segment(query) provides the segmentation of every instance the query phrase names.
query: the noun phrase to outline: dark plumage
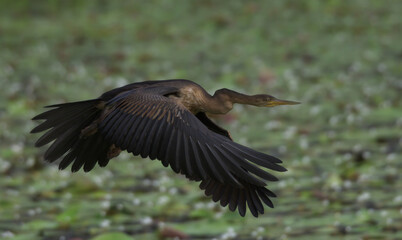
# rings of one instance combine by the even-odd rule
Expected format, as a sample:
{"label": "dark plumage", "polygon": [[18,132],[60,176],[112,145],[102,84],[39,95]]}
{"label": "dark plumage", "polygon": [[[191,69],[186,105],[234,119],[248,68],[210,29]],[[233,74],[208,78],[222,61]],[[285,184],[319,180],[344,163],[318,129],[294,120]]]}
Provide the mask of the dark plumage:
{"label": "dark plumage", "polygon": [[152,159],[159,159],[165,167],[170,166],[177,173],[183,174],[190,180],[201,181],[200,186],[215,202],[219,201],[222,206],[228,205],[231,212],[237,208],[242,217],[246,212],[246,204],[255,217],[264,212],[263,204],[274,207],[270,199],[276,195],[265,187],[267,181],[277,181],[277,178],[259,167],[262,167],[281,172],[287,170],[278,164],[281,160],[233,142],[228,131],[218,126],[207,117],[206,113],[223,114],[231,110],[234,103],[262,106],[272,106],[298,103],[278,99],[264,94],[249,96],[226,89],[217,90],[212,97],[200,86],[188,80],[167,80],[165,81],[150,81],[131,84],[106,92],[97,99],[47,106],[52,109],[36,116],[32,120],[45,120],[30,132],[35,133],[47,130],[37,141],[35,146],[40,147],[53,141],[43,157],[51,163],[63,156],[59,168],[64,169],[70,165],[73,173],[83,167],[84,171],[90,171],[97,163],[102,167],[106,166],[111,158],[116,157],[123,150]]}

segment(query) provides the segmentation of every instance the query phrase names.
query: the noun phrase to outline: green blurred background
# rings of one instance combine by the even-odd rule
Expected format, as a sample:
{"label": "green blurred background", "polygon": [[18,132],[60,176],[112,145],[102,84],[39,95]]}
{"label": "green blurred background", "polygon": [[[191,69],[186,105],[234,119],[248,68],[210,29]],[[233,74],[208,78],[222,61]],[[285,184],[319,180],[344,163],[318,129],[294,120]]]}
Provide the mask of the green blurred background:
{"label": "green blurred background", "polygon": [[[401,179],[402,87],[402,1],[186,1],[58,1],[0,0],[0,239],[165,239],[170,235],[184,234],[193,239],[402,239],[402,183]],[[158,162],[122,154],[105,168],[97,168],[89,173],[58,171],[57,166],[44,163],[42,157],[45,148],[35,149],[32,145],[38,136],[28,134],[36,123],[29,120],[42,111],[44,105],[93,98],[110,89],[133,82],[169,78],[184,78],[194,80],[212,93],[217,89],[224,87],[251,94],[268,93],[280,98],[301,101],[302,105],[277,107],[272,109],[238,106],[229,114],[214,120],[231,131],[235,141],[281,158],[289,172],[276,174],[282,180],[268,186],[280,196],[274,202],[276,207],[257,219],[248,214],[243,218],[214,203],[199,190],[197,184],[175,174]]]}

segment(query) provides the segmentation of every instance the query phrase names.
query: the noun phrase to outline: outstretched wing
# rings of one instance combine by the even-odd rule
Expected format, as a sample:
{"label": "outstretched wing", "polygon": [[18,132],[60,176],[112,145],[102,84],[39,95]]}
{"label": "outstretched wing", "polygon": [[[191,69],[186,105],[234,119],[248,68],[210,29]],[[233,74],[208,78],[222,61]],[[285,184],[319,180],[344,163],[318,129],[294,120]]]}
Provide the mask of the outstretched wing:
{"label": "outstretched wing", "polygon": [[[207,195],[211,195],[221,201],[221,205],[231,204],[230,210],[234,210],[238,205],[240,214],[244,216],[246,201],[253,214],[258,216],[258,212],[263,212],[260,207],[261,199],[270,207],[268,196],[275,196],[265,188],[265,180],[276,181],[276,177],[258,167],[259,166],[278,171],[287,171],[282,166],[278,165],[281,161],[274,157],[256,151],[231,141],[228,137],[223,136],[210,130],[202,123],[175,98],[170,98],[165,95],[174,93],[175,89],[170,87],[163,88],[159,86],[136,89],[121,94],[108,101],[103,115],[99,123],[98,129],[108,142],[112,143],[119,148],[143,157],[160,160],[165,167],[170,166],[177,173],[181,173],[190,179],[203,182],[201,188],[206,190]],[[217,187],[225,191],[230,191],[230,195],[239,198],[232,201],[222,199],[224,195],[218,192]]]}

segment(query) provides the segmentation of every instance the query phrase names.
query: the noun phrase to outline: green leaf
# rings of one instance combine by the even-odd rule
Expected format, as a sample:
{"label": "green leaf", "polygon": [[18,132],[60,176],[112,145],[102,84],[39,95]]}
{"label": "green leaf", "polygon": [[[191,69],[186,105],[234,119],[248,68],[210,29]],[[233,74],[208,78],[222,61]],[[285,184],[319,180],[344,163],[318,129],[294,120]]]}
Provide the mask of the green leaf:
{"label": "green leaf", "polygon": [[128,235],[124,233],[118,232],[108,232],[110,233],[105,233],[97,236],[93,238],[90,239],[93,240],[126,240],[131,240],[135,239],[133,238]]}
{"label": "green leaf", "polygon": [[27,230],[36,230],[47,229],[54,228],[58,226],[58,223],[54,221],[44,220],[36,220],[32,221],[23,225],[22,229]]}

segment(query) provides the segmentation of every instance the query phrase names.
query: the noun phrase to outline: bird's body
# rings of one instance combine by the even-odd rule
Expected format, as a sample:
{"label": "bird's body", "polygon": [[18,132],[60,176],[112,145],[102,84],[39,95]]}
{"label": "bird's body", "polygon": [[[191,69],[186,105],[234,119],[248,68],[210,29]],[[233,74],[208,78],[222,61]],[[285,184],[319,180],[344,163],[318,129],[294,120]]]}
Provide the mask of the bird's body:
{"label": "bird's body", "polygon": [[256,166],[263,167],[278,171],[287,171],[284,167],[277,164],[282,162],[275,157],[264,154],[233,142],[228,131],[218,126],[207,117],[206,113],[223,114],[231,110],[235,103],[263,106],[271,106],[289,104],[296,104],[296,102],[279,100],[269,95],[259,95],[249,96],[226,89],[219,89],[212,97],[200,85],[188,80],[167,80],[134,83],[106,92],[98,98],[91,100],[48,106],[54,108],[33,118],[46,120],[31,131],[34,133],[49,130],[35,142],[38,147],[54,141],[44,155],[47,161],[52,162],[63,156],[58,168],[63,169],[72,164],[72,171],[77,171],[82,167],[89,172],[97,163],[102,167],[107,165],[110,159],[116,157],[123,150],[152,159],[159,159],[165,167],[170,166],[177,173],[183,174],[190,180],[201,181],[200,188],[205,190],[206,195],[212,195],[213,201],[220,201],[222,206],[229,205],[229,209],[233,211],[238,208],[240,214],[244,216],[247,204],[254,217],[264,212],[263,204],[274,207],[269,198],[276,196],[265,187],[265,181],[276,181],[277,178]]}

